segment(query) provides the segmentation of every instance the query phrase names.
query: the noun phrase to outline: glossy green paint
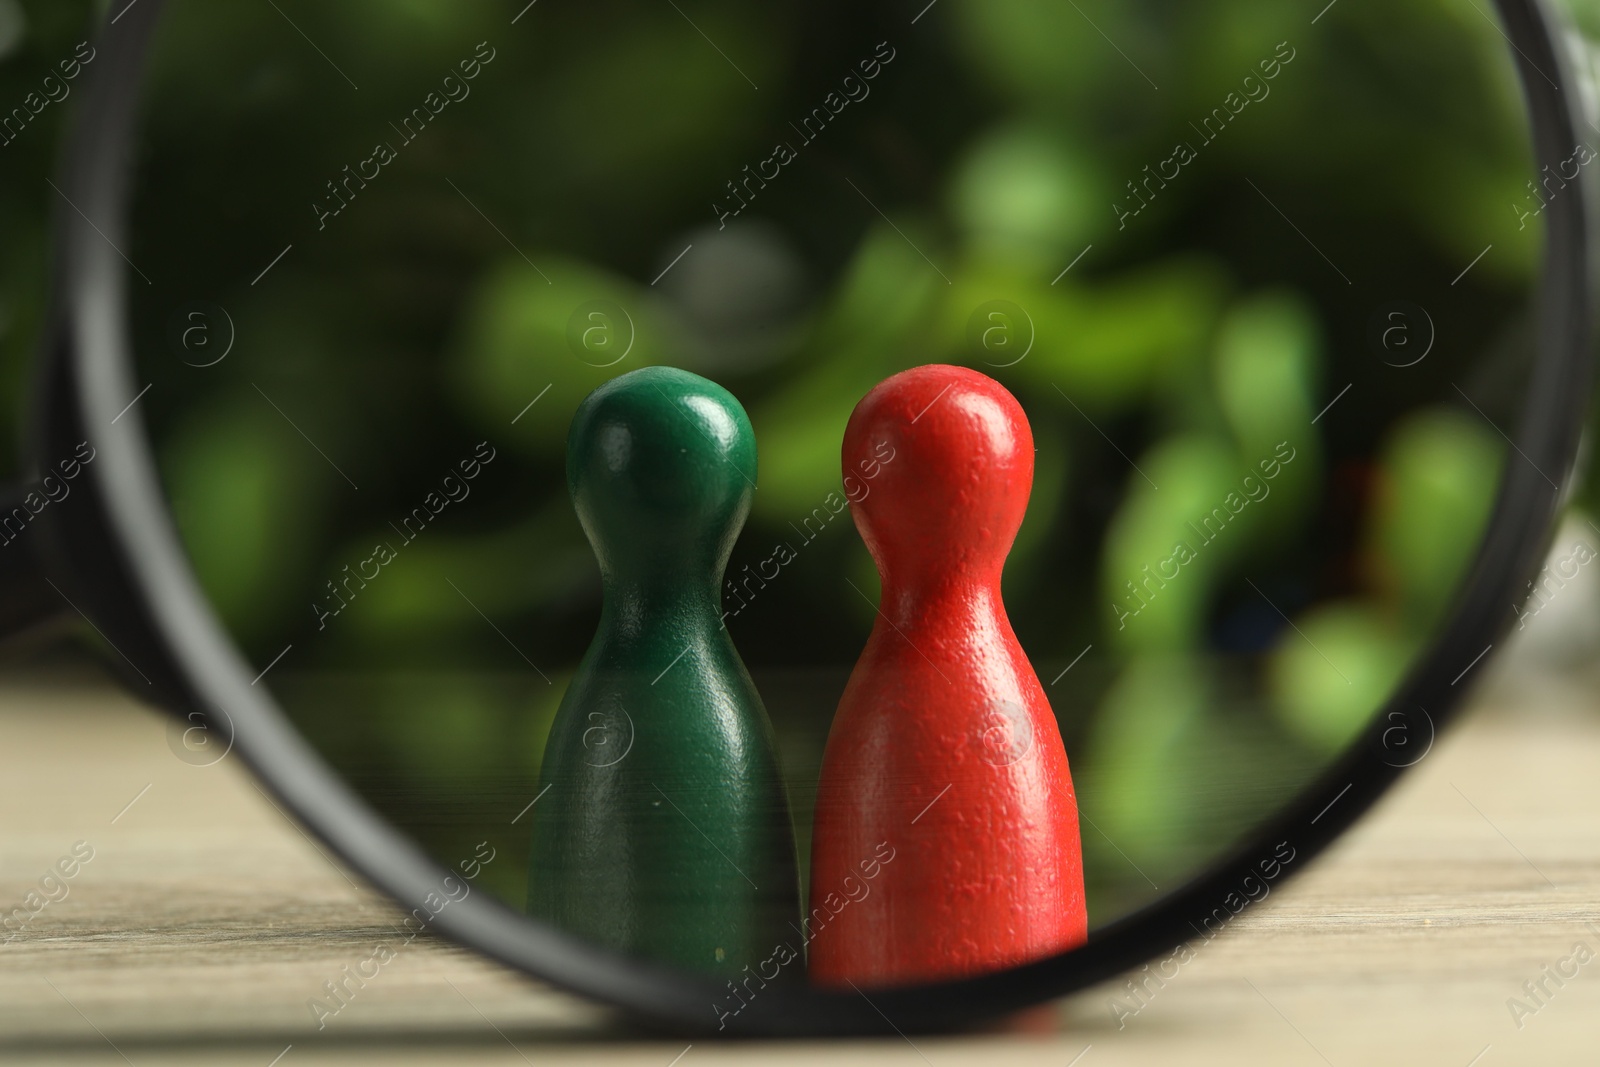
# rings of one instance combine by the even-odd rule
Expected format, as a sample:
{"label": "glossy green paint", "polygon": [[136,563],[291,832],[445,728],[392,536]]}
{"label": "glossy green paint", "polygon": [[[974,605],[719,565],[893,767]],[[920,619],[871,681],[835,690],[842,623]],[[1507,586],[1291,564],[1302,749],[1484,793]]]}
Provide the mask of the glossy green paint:
{"label": "glossy green paint", "polygon": [[[799,890],[791,819],[769,719],[721,619],[719,590],[732,547],[750,509],[757,471],[755,436],[740,402],[716,383],[674,368],[650,367],[619,376],[588,396],[574,416],[567,444],[567,477],[573,503],[600,565],[605,596],[599,628],[560,705],[547,743],[533,820],[528,909],[534,915],[609,947],[654,960],[732,976],[771,958],[782,942],[798,946]],[[797,959],[783,970],[797,980],[803,966]]]}

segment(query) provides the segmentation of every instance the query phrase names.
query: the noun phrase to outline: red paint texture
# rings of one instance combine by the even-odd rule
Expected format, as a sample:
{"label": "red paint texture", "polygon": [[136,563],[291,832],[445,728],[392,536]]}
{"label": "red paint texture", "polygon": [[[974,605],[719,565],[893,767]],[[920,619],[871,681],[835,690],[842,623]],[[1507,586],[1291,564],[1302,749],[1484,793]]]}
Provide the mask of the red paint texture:
{"label": "red paint texture", "polygon": [[1016,399],[999,383],[970,369],[932,364],[902,372],[877,385],[856,407],[844,436],[843,470],[855,474],[863,461],[892,454],[851,513],[883,579],[879,615],[832,723],[819,786],[811,877],[809,974],[822,987],[908,984],[981,974],[1079,946],[1087,930],[1076,801],[1063,744],[1047,698],[1007,619],[1001,596],[1001,571],[1026,509],[1033,480],[1034,445],[1027,419]]}

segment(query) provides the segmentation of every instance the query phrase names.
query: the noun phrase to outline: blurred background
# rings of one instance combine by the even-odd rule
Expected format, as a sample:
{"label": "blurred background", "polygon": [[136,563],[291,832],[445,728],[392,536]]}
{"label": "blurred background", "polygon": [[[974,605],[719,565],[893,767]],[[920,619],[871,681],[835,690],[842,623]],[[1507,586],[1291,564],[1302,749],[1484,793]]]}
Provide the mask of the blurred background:
{"label": "blurred background", "polygon": [[[561,466],[568,419],[585,394],[614,375],[653,363],[679,365],[720,381],[746,404],[759,437],[760,488],[729,577],[759,569],[784,544],[795,557],[726,619],[777,728],[804,864],[817,769],[834,705],[872,624],[876,575],[840,501],[839,438],[854,402],[882,377],[921,362],[963,363],[1001,380],[1026,407],[1039,448],[1033,501],[1005,574],[1006,607],[1060,720],[1081,804],[1092,927],[1178,886],[1308,784],[1370,720],[1433,634],[1477,551],[1521,410],[1544,205],[1562,186],[1533,168],[1515,69],[1487,6],[1432,0],[1343,3],[977,0],[749,5],[720,0],[535,4],[430,0],[212,4],[174,0],[157,37],[126,244],[143,421],[155,440],[177,524],[216,610],[305,735],[370,802],[452,868],[494,844],[480,883],[521,907],[528,823],[547,728],[599,616],[599,574],[568,502]],[[46,293],[49,217],[70,208],[47,180],[93,49],[78,51],[107,4],[0,0],[0,104],[24,109],[0,137],[0,384],[7,414],[21,414]],[[1600,621],[1588,560],[1600,535],[1578,509],[1558,537],[1536,625],[1554,635],[1537,653],[1558,666],[1587,656]],[[1573,12],[1600,32],[1600,3]]]}

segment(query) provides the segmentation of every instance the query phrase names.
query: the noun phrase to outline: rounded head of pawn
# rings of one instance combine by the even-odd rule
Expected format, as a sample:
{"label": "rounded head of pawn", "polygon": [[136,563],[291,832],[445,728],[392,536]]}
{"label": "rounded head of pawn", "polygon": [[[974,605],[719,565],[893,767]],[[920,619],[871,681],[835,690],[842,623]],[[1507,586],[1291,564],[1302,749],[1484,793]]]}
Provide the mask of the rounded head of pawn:
{"label": "rounded head of pawn", "polygon": [[853,518],[886,582],[944,577],[998,576],[1024,516],[1032,484],[1035,451],[1030,426],[1018,401],[1000,383],[977,371],[949,365],[926,365],[903,371],[879,383],[859,402],[848,423],[842,452],[843,470]]}
{"label": "rounded head of pawn", "polygon": [[648,367],[618,376],[592,392],[580,405],[572,420],[567,440],[566,473],[573,504],[606,577],[650,584],[718,584],[735,540],[749,512],[758,468],[754,432],[742,404],[720,385],[687,371],[666,367]]}

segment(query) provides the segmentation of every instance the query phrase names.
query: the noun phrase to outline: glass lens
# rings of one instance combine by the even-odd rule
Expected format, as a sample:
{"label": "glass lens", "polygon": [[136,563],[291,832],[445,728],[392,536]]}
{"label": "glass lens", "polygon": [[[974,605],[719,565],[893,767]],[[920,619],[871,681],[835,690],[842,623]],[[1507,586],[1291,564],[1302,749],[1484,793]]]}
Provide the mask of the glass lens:
{"label": "glass lens", "polygon": [[[84,60],[95,55],[91,40],[95,23],[85,3],[37,4],[0,0],[0,158],[4,168],[0,188],[0,217],[6,235],[4,256],[0,256],[0,368],[0,467],[10,476],[21,476],[19,449],[33,361],[48,306],[50,217],[59,208],[70,210],[52,184],[60,139],[84,82]],[[17,536],[15,523],[6,529],[8,540]]]}
{"label": "glass lens", "polygon": [[[371,804],[477,889],[639,955],[730,978],[771,959],[795,980],[880,984],[982,972],[1067,947],[1194,877],[1298,794],[1369,724],[1436,632],[1481,541],[1524,395],[1542,214],[1594,153],[1535,174],[1511,52],[1485,5],[1399,0],[1384,5],[998,0],[879,4],[387,3],[220,5],[173,0],[159,30],[145,102],[128,261],[141,399],[183,542],[217,612],[300,730]],[[979,372],[913,374],[845,435],[856,405],[884,378],[931,363]],[[993,603],[984,564],[1008,538],[1006,492],[1027,503]],[[820,947],[851,913],[876,917],[860,950]],[[942,381],[959,404],[917,412],[906,406]],[[856,527],[878,522],[888,588]]]}

